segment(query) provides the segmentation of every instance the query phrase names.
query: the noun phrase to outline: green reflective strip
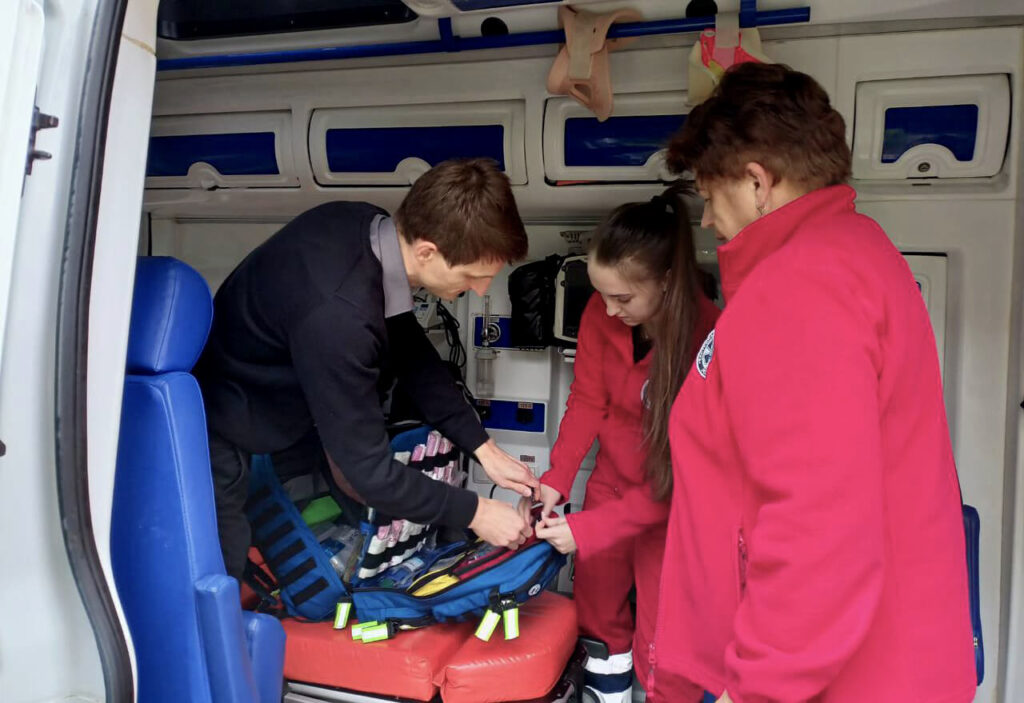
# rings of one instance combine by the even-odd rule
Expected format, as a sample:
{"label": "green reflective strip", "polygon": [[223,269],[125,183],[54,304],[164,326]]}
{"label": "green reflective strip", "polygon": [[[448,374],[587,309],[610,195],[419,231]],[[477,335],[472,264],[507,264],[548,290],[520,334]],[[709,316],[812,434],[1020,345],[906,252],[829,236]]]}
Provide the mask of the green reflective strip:
{"label": "green reflective strip", "polygon": [[362,622],[354,624],[351,629],[352,635],[352,639],[355,640],[361,639],[363,631],[368,628],[379,625],[379,623],[375,621],[369,621],[367,622]]}
{"label": "green reflective strip", "polygon": [[389,629],[387,623],[383,623],[364,628],[361,633],[361,638],[364,644],[388,639],[390,635]]}
{"label": "green reflective strip", "polygon": [[485,613],[474,635],[482,641],[489,641],[498,623],[501,619],[499,615],[492,610],[488,609]]}
{"label": "green reflective strip", "polygon": [[519,628],[519,611],[517,606],[504,611],[502,614],[505,639],[510,640],[518,638],[520,633]]}
{"label": "green reflective strip", "polygon": [[347,626],[350,615],[351,614],[352,604],[348,602],[339,602],[336,607],[336,611],[334,621],[334,629],[338,630],[343,629]]}

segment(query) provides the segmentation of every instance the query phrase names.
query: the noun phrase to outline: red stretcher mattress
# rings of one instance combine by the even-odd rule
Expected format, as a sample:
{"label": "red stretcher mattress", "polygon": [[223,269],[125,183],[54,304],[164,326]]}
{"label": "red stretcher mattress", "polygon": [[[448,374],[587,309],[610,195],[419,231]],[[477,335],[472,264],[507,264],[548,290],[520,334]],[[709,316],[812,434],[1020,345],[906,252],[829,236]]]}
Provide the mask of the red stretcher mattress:
{"label": "red stretcher mattress", "polygon": [[400,633],[391,640],[367,644],[352,639],[350,629],[334,630],[331,622],[305,623],[290,619],[282,621],[287,635],[284,675],[290,681],[429,702],[440,690],[444,703],[479,703],[526,700],[543,696],[555,685],[574,649],[577,637],[576,610],[572,600],[547,591],[520,607],[520,638],[505,641],[500,624],[489,643],[473,637],[477,622],[430,626],[421,630]]}

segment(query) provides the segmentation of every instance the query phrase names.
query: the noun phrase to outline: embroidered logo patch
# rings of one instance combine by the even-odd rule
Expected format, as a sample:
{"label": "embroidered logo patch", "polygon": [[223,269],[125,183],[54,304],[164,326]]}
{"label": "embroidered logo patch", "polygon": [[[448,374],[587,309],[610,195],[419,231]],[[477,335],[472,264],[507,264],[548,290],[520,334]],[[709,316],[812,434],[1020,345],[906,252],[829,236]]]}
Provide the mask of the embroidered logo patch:
{"label": "embroidered logo patch", "polygon": [[714,351],[714,346],[715,330],[712,330],[704,341],[696,359],[696,368],[701,377],[706,379],[709,366],[712,360]]}

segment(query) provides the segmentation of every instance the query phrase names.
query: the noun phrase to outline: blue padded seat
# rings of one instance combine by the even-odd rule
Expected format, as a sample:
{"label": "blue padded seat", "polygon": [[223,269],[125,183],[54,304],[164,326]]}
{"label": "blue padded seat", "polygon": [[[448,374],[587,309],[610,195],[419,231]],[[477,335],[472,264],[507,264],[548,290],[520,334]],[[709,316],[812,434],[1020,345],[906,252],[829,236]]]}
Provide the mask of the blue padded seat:
{"label": "blue padded seat", "polygon": [[278,703],[281,699],[285,636],[281,623],[271,616],[242,612],[237,581],[226,574],[219,544],[204,409],[199,386],[191,373],[209,333],[213,308],[208,286],[195,270],[170,257],[139,258],[133,300],[112,515],[111,547],[115,582],[132,637],[138,668],[138,700],[144,703]]}

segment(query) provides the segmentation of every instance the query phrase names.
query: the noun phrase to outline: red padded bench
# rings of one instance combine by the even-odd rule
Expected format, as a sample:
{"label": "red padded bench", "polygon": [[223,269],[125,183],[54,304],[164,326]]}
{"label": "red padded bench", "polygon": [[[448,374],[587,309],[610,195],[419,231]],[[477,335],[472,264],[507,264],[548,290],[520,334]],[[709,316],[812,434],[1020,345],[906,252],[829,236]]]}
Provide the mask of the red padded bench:
{"label": "red padded bench", "polygon": [[567,688],[562,676],[577,647],[577,623],[574,601],[547,591],[520,607],[520,638],[504,641],[500,626],[488,643],[473,637],[477,622],[439,625],[402,633],[387,641],[365,644],[352,639],[350,629],[334,630],[331,622],[305,623],[289,619],[283,621],[287,636],[284,674],[289,683],[287,701],[371,701],[375,700],[438,701],[445,703],[492,703],[518,701],[568,700],[567,696],[552,696],[552,689]]}

